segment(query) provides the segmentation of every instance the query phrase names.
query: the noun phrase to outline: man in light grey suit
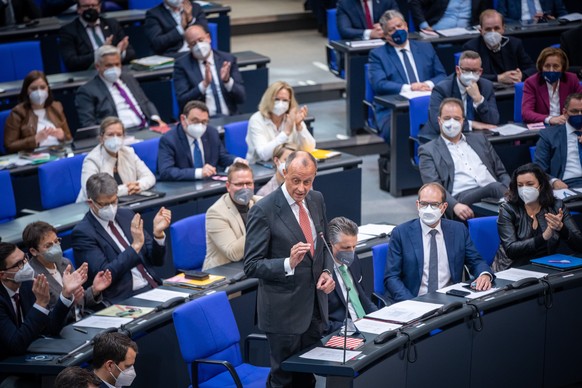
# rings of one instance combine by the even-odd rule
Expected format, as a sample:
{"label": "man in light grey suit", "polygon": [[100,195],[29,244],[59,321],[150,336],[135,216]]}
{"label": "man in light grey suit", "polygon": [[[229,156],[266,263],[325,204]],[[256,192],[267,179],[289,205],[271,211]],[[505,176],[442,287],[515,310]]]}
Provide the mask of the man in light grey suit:
{"label": "man in light grey suit", "polygon": [[317,167],[315,159],[308,152],[296,151],[287,157],[284,184],[274,192],[259,201],[249,212],[245,248],[244,269],[247,276],[259,278],[257,306],[259,328],[265,331],[269,342],[271,357],[271,369],[266,387],[314,387],[315,381],[313,374],[284,372],[280,365],[282,361],[298,351],[319,341],[328,319],[327,296],[336,286],[331,275],[333,264],[329,255],[324,255],[324,245],[320,236],[328,234],[325,205],[321,193],[311,190]]}
{"label": "man in light grey suit", "polygon": [[463,134],[461,130],[464,122],[463,103],[457,98],[445,98],[439,108],[438,122],[440,127],[440,136],[419,148],[419,167],[423,183],[439,182],[446,190],[446,201],[449,205],[447,211],[449,216],[454,216],[463,221],[475,217],[470,205],[488,197],[501,198],[507,190],[510,179],[500,159],[487,139],[481,134],[471,133]]}
{"label": "man in light grey suit", "polygon": [[125,128],[144,127],[152,120],[159,125],[164,125],[159,116],[156,107],[147,97],[134,77],[129,73],[123,73],[121,67],[121,56],[116,46],[104,45],[95,51],[95,66],[98,72],[94,78],[78,89],[75,98],[75,103],[81,127],[97,125],[106,117],[111,116],[119,117],[123,123]]}

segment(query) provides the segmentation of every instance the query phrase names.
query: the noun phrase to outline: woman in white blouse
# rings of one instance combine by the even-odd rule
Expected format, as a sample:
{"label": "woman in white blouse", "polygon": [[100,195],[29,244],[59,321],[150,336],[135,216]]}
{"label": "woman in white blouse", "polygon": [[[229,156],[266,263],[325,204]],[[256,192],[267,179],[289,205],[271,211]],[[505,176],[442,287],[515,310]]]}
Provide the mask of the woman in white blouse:
{"label": "woman in white blouse", "polygon": [[88,178],[94,174],[102,172],[108,173],[115,178],[118,184],[118,196],[137,194],[154,186],[156,182],[155,176],[142,160],[136,154],[132,147],[123,145],[125,134],[125,129],[120,119],[116,117],[107,117],[101,122],[100,129],[100,144],[93,149],[86,157],[83,163],[81,179],[81,190],[77,199],[77,203],[87,200],[85,186]]}
{"label": "woman in white blouse", "polygon": [[251,163],[258,161],[266,161],[271,160],[275,147],[284,143],[294,144],[299,150],[312,151],[315,147],[316,141],[306,128],[304,121],[308,111],[306,106],[299,108],[294,96],[293,88],[287,83],[280,80],[270,85],[263,95],[259,105],[259,111],[252,115],[249,121],[246,140],[248,147],[246,159]]}

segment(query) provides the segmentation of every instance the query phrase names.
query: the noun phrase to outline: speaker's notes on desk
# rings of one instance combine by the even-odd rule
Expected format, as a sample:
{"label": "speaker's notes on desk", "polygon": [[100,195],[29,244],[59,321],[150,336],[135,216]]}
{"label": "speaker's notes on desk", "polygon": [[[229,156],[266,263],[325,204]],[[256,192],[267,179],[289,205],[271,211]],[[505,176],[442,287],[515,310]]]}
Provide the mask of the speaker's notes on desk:
{"label": "speaker's notes on desk", "polygon": [[[326,361],[337,362],[342,363],[344,359],[344,349],[334,349],[321,347],[317,347],[299,356],[302,358],[311,359],[322,361]],[[353,351],[347,350],[345,353],[345,359],[350,360],[356,357],[363,352],[359,351]]]}
{"label": "speaker's notes on desk", "polygon": [[511,268],[506,270],[495,273],[497,278],[512,281],[516,281],[527,278],[534,277],[539,279],[547,275],[547,273],[540,272],[527,270],[516,268]]}
{"label": "speaker's notes on desk", "polygon": [[370,319],[363,318],[354,322],[359,331],[367,333],[375,334],[379,334],[388,331],[395,330],[401,327],[402,325]]}
{"label": "speaker's notes on desk", "polygon": [[189,293],[173,291],[158,288],[133,296],[135,298],[157,302],[165,302],[176,297],[182,297],[184,298],[189,297]]}
{"label": "speaker's notes on desk", "polygon": [[112,327],[119,328],[123,325],[130,322],[134,319],[132,318],[112,317],[102,316],[98,316],[94,315],[77,322],[72,325],[78,327],[83,327],[103,329],[107,329]]}
{"label": "speaker's notes on desk", "polygon": [[422,302],[411,300],[399,302],[383,308],[366,316],[368,318],[377,319],[394,323],[406,324],[421,317],[425,314],[442,307],[442,304],[438,304]]}

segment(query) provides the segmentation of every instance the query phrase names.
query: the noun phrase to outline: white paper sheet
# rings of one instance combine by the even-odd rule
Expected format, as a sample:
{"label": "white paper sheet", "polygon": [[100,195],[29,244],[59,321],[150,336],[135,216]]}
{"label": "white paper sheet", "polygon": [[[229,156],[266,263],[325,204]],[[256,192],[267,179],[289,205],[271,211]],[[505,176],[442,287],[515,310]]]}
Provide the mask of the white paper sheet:
{"label": "white paper sheet", "polygon": [[186,298],[190,295],[188,293],[180,292],[157,288],[134,296],[136,298],[141,299],[158,302],[164,302],[173,298],[178,297],[182,297]]}
{"label": "white paper sheet", "polygon": [[567,197],[579,195],[580,193],[570,188],[568,189],[559,189],[553,190],[554,197],[558,199],[566,199]]}
{"label": "white paper sheet", "polygon": [[383,232],[388,236],[395,227],[395,225],[373,224],[368,224],[358,227],[358,237],[357,241],[360,242],[368,240],[380,236]]}
{"label": "white paper sheet", "polygon": [[353,41],[349,42],[350,46],[355,48],[364,47],[376,47],[381,46],[386,43],[381,39],[369,39],[371,40],[367,40]]}
{"label": "white paper sheet", "polygon": [[457,28],[442,29],[437,31],[438,34],[444,37],[451,37],[464,35],[473,34],[479,34],[479,31],[475,30],[469,30],[465,28],[459,27],[455,27]]}
{"label": "white paper sheet", "polygon": [[74,326],[81,327],[96,328],[105,329],[113,327],[118,328],[127,323],[131,322],[134,318],[111,317],[101,316],[96,316],[94,315],[77,322],[72,325]]}
{"label": "white paper sheet", "polygon": [[[343,362],[344,358],[344,349],[333,349],[321,347],[317,347],[299,356],[302,358],[312,359],[326,361],[339,362]],[[356,357],[363,352],[359,351],[353,351],[347,350],[345,357],[346,361],[352,359]]]}
{"label": "white paper sheet", "polygon": [[378,334],[391,330],[395,330],[401,327],[403,325],[379,321],[370,319],[363,318],[353,322],[359,331],[367,333]]}
{"label": "white paper sheet", "polygon": [[494,287],[486,291],[472,291],[467,289],[463,287],[464,283],[458,283],[443,288],[436,291],[440,293],[445,293],[450,290],[454,289],[462,291],[468,291],[472,293],[468,295],[464,298],[471,299],[479,298],[481,297],[491,293],[495,292],[499,289]]}
{"label": "white paper sheet", "polygon": [[517,281],[526,278],[530,277],[541,278],[547,275],[547,273],[545,273],[534,271],[526,270],[515,268],[510,268],[510,269],[502,271],[495,273],[496,277],[502,279],[513,281]]}
{"label": "white paper sheet", "polygon": [[500,135],[505,136],[515,135],[523,132],[528,131],[528,128],[521,126],[513,124],[504,124],[506,125],[499,126],[493,129],[490,130],[496,133],[497,131]]}
{"label": "white paper sheet", "polygon": [[411,99],[424,96],[429,96],[431,95],[431,91],[410,91],[408,92],[401,92],[400,95],[408,99]]}
{"label": "white paper sheet", "polygon": [[424,314],[436,309],[440,308],[443,304],[438,304],[407,300],[408,301],[399,302],[383,308],[377,311],[367,315],[366,317],[405,324],[424,315]]}

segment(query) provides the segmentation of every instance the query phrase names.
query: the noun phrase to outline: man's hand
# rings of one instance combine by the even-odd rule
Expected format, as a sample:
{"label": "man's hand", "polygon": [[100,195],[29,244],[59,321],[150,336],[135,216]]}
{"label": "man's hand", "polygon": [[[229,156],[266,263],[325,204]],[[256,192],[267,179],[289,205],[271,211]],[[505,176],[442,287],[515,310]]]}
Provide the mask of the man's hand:
{"label": "man's hand", "polygon": [[293,269],[303,260],[306,253],[310,251],[312,245],[308,243],[299,242],[292,247],[290,251],[290,259],[289,263],[291,268]]}
{"label": "man's hand", "polygon": [[475,284],[474,288],[478,291],[485,291],[490,289],[492,285],[492,279],[490,275],[486,274],[482,274],[475,280]]}
{"label": "man's hand", "polygon": [[138,182],[128,182],[126,185],[128,189],[128,194],[130,195],[139,193],[141,190],[140,186]]}
{"label": "man's hand", "polygon": [[121,54],[126,51],[127,48],[129,44],[129,40],[128,36],[125,36],[117,45],[117,47],[118,49]]}
{"label": "man's hand", "polygon": [[104,290],[109,287],[112,281],[112,277],[111,273],[108,269],[104,271],[99,271],[95,277],[92,285],[93,295],[96,296],[100,294]]}
{"label": "man's hand", "polygon": [[160,239],[164,237],[164,231],[170,226],[171,220],[171,210],[166,209],[162,206],[154,218],[153,223],[153,232],[155,238]]}
{"label": "man's hand", "polygon": [[210,84],[212,81],[212,74],[209,62],[206,62],[205,65],[205,71],[203,83],[204,87],[207,88]]}
{"label": "man's hand", "polygon": [[225,61],[222,66],[220,70],[220,77],[223,82],[226,83],[230,80],[230,76],[231,62]]}
{"label": "man's hand", "polygon": [[553,189],[558,190],[563,189],[567,189],[568,187],[569,186],[562,181],[563,180],[557,179],[553,182],[552,187]]}
{"label": "man's hand", "polygon": [[552,125],[562,125],[566,123],[567,121],[566,117],[563,115],[559,115],[561,116],[554,116],[549,119],[549,124]]}
{"label": "man's hand", "polygon": [[335,282],[332,277],[326,272],[322,272],[319,278],[316,286],[318,290],[320,290],[326,293],[327,294],[331,293],[333,291],[335,287]]}
{"label": "man's hand", "polygon": [[248,165],[249,165],[248,161],[245,159],[240,157],[236,157],[233,162],[233,164],[236,163],[242,163]]}
{"label": "man's hand", "polygon": [[112,45],[113,37],[113,35],[109,35],[111,36],[106,37],[104,41],[104,44],[107,45]]}
{"label": "man's hand", "polygon": [[520,70],[516,69],[517,70],[513,70],[507,71],[498,75],[497,78],[498,82],[505,84],[514,84],[518,82],[521,82],[522,78],[522,74]]}
{"label": "man's hand", "polygon": [[62,293],[66,299],[70,299],[74,292],[80,287],[82,287],[83,283],[87,280],[87,267],[85,262],[81,267],[75,271],[71,273],[72,267],[69,263],[64,271],[62,276],[63,280]]}
{"label": "man's hand", "polygon": [[188,0],[184,0],[182,3],[182,16],[183,14],[188,25],[192,20],[192,16],[193,18],[192,11],[192,5],[190,1]]}
{"label": "man's hand", "polygon": [[466,205],[461,203],[457,203],[454,207],[453,210],[456,216],[460,219],[464,221],[468,220],[466,219],[474,218],[474,214],[472,210],[469,206]]}
{"label": "man's hand", "polygon": [[205,164],[202,169],[202,174],[204,178],[206,178],[212,176],[216,174],[216,168],[213,166],[209,164]]}
{"label": "man's hand", "polygon": [[466,88],[467,93],[472,99],[474,103],[478,103],[482,101],[484,99],[480,92],[478,84],[475,82],[471,82]]}
{"label": "man's hand", "polygon": [[379,39],[383,37],[384,35],[383,31],[379,23],[375,23],[372,28],[370,34],[370,39]]}
{"label": "man's hand", "polygon": [[50,300],[50,296],[48,282],[44,274],[40,274],[34,279],[32,289],[36,299],[35,303],[44,308],[47,308],[48,304]]}
{"label": "man's hand", "polygon": [[73,294],[74,302],[74,303],[78,305],[83,301],[84,297],[85,291],[82,286],[74,290]]}
{"label": "man's hand", "polygon": [[429,84],[422,82],[411,83],[411,90],[414,91],[431,91],[432,88],[431,87]]}
{"label": "man's hand", "polygon": [[133,241],[131,247],[138,253],[139,253],[144,244],[145,240],[143,229],[143,221],[140,215],[136,213],[133,218],[131,222],[131,228],[130,228]]}

